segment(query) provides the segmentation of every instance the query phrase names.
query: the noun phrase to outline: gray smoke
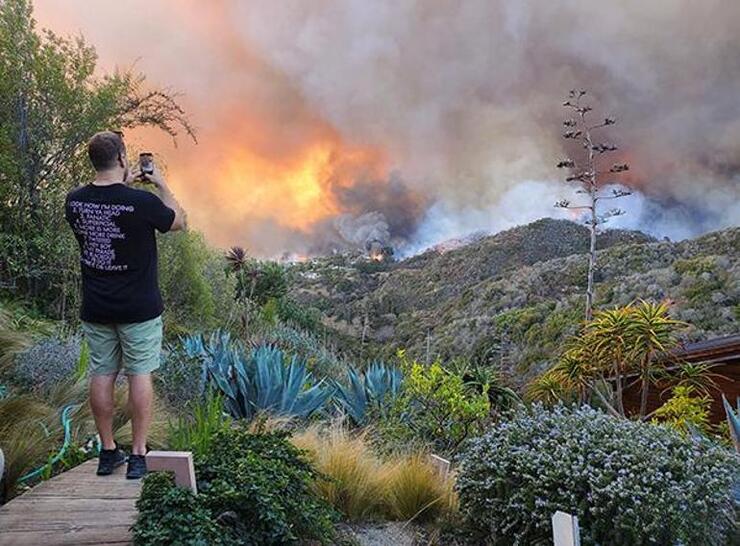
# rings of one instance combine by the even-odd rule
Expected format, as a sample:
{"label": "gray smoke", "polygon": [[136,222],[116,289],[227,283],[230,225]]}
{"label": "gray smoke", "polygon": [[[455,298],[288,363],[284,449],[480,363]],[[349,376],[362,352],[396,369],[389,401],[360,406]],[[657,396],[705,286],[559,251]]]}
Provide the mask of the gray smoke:
{"label": "gray smoke", "polygon": [[[201,129],[199,149],[186,145],[169,153],[168,162],[180,171],[177,188],[198,227],[219,244],[241,243],[262,254],[322,251],[358,238],[367,218],[385,219],[390,240],[405,242],[407,250],[480,229],[495,231],[543,216],[562,214],[550,207],[555,199],[572,196],[553,164],[564,155],[561,129],[563,96],[572,88],[589,88],[597,113],[614,115],[619,122],[607,136],[621,148],[619,159],[631,163],[630,176],[623,180],[639,192],[620,204],[629,213],[612,223],[679,238],[740,223],[740,7],[738,0],[618,0],[613,2],[521,0],[281,0],[213,0],[205,10],[200,2],[131,0],[90,10],[84,0],[36,0],[53,28],[81,30],[100,48],[103,60],[128,63],[140,57],[140,66],[157,81],[184,91],[186,106]],[[316,140],[326,139],[381,150],[394,174],[330,188],[350,220],[321,220],[308,229],[291,227],[276,212],[266,220],[251,201],[239,208],[239,198],[209,181],[235,145],[278,164]],[[244,194],[261,181],[244,176]]]}
{"label": "gray smoke", "polygon": [[368,246],[374,242],[384,244],[388,242],[390,238],[390,233],[388,224],[383,214],[377,211],[363,214],[357,217],[347,214],[342,215],[336,218],[335,223],[336,228],[345,241],[356,247],[362,248]]}
{"label": "gray smoke", "polygon": [[621,205],[630,213],[616,223],[681,237],[740,223],[740,99],[740,3],[733,0],[670,0],[602,2],[567,0],[558,2],[489,0],[401,2],[389,0],[328,0],[309,2],[291,1],[265,3],[231,3],[244,37],[298,86],[314,107],[347,137],[388,149],[409,185],[435,205],[420,215],[406,214],[418,227],[410,239],[418,244],[456,233],[458,229],[494,229],[556,212],[549,209],[554,195],[563,193],[553,184],[559,174],[552,166],[562,154],[560,130],[562,96],[571,88],[587,87],[596,100],[597,112],[617,116],[618,124],[609,134],[633,168],[626,182],[640,193]]}

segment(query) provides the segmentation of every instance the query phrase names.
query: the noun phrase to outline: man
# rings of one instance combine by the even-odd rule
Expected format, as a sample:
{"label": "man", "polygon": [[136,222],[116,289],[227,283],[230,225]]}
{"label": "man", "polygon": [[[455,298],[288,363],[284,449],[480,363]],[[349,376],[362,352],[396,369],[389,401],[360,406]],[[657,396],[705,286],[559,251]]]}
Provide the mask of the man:
{"label": "man", "polygon": [[[156,167],[151,174],[143,174],[138,167],[131,172],[122,135],[115,132],[101,132],[94,135],[88,145],[89,158],[96,172],[95,181],[68,193],[65,204],[65,215],[79,243],[81,254],[82,289],[82,328],[90,350],[90,402],[96,425],[102,443],[97,475],[109,475],[127,459],[113,438],[114,385],[121,369],[128,377],[133,439],[132,452],[128,459],[127,478],[138,479],[146,473],[146,436],[151,419],[152,391],[151,373],[158,368],[161,348],[163,304],[158,285],[156,231],[163,232],[186,228],[185,215]],[[137,179],[153,184],[159,195],[128,186]]]}

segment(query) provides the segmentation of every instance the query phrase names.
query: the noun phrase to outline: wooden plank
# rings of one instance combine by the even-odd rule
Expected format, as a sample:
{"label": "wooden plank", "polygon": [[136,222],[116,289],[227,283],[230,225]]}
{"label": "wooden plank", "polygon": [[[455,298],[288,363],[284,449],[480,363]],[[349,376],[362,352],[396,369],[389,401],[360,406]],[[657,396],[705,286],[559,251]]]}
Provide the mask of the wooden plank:
{"label": "wooden plank", "polygon": [[28,533],[0,533],[0,543],[4,546],[52,546],[122,545],[131,545],[131,538],[129,528],[124,526],[122,527],[110,527],[103,533],[95,529],[83,528],[78,531],[63,533],[56,531],[43,531]]}
{"label": "wooden plank", "polygon": [[124,467],[119,468],[112,476],[99,476],[95,474],[98,461],[92,460],[38,485],[30,491],[14,499],[0,508],[0,546],[17,546],[118,545],[131,544],[130,528],[137,515],[135,504],[141,489],[141,480],[126,480]]}

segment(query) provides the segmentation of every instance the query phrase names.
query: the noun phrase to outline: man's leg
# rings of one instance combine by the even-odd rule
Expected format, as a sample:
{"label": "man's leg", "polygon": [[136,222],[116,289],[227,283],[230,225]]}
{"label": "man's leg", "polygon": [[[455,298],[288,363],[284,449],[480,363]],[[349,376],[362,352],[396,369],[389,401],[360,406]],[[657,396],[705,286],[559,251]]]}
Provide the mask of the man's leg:
{"label": "man's leg", "polygon": [[[159,367],[162,339],[162,323],[161,316],[146,322],[117,325],[123,354],[123,367],[129,382],[129,393],[128,408],[131,413],[132,430],[133,436],[132,455],[141,456],[146,454],[147,435],[152,417],[152,409],[153,393],[151,373]],[[129,469],[133,471],[128,473],[137,476],[143,471],[132,467],[144,463],[133,456],[129,462]]]}
{"label": "man's leg", "polygon": [[90,403],[97,430],[101,438],[102,449],[108,450],[112,450],[116,447],[112,429],[115,406],[114,395],[114,387],[117,374],[110,374],[108,375],[93,375],[90,382]]}
{"label": "man's leg", "polygon": [[122,352],[115,326],[83,322],[82,327],[89,349],[90,356],[88,369],[90,376],[90,404],[101,441],[101,449],[97,471],[97,475],[110,475],[116,467],[125,462],[125,454],[122,450],[118,449],[113,436],[113,424],[115,408],[114,388],[116,379],[121,365]]}
{"label": "man's leg", "polygon": [[128,375],[129,387],[129,406],[131,413],[132,430],[133,436],[132,454],[139,455],[146,455],[146,443],[147,435],[152,416],[152,408],[153,392],[151,374],[147,374]]}

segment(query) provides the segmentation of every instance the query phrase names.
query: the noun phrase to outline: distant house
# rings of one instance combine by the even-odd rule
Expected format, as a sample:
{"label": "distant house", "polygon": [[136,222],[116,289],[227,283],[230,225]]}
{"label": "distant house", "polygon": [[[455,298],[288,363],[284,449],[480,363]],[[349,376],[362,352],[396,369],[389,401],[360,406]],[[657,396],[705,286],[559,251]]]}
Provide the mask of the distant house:
{"label": "distant house", "polygon": [[[689,362],[710,364],[712,372],[721,376],[714,378],[719,390],[710,392],[713,399],[710,417],[712,423],[721,423],[725,418],[725,412],[722,404],[721,393],[723,393],[734,406],[736,398],[740,395],[740,335],[732,335],[684,345],[682,349],[674,353],[676,358]],[[630,414],[638,413],[640,405],[640,385],[630,377],[627,382],[628,385],[624,393],[625,410]],[[662,386],[651,386],[648,398],[648,413],[653,411],[662,405],[670,396],[669,384]]]}

